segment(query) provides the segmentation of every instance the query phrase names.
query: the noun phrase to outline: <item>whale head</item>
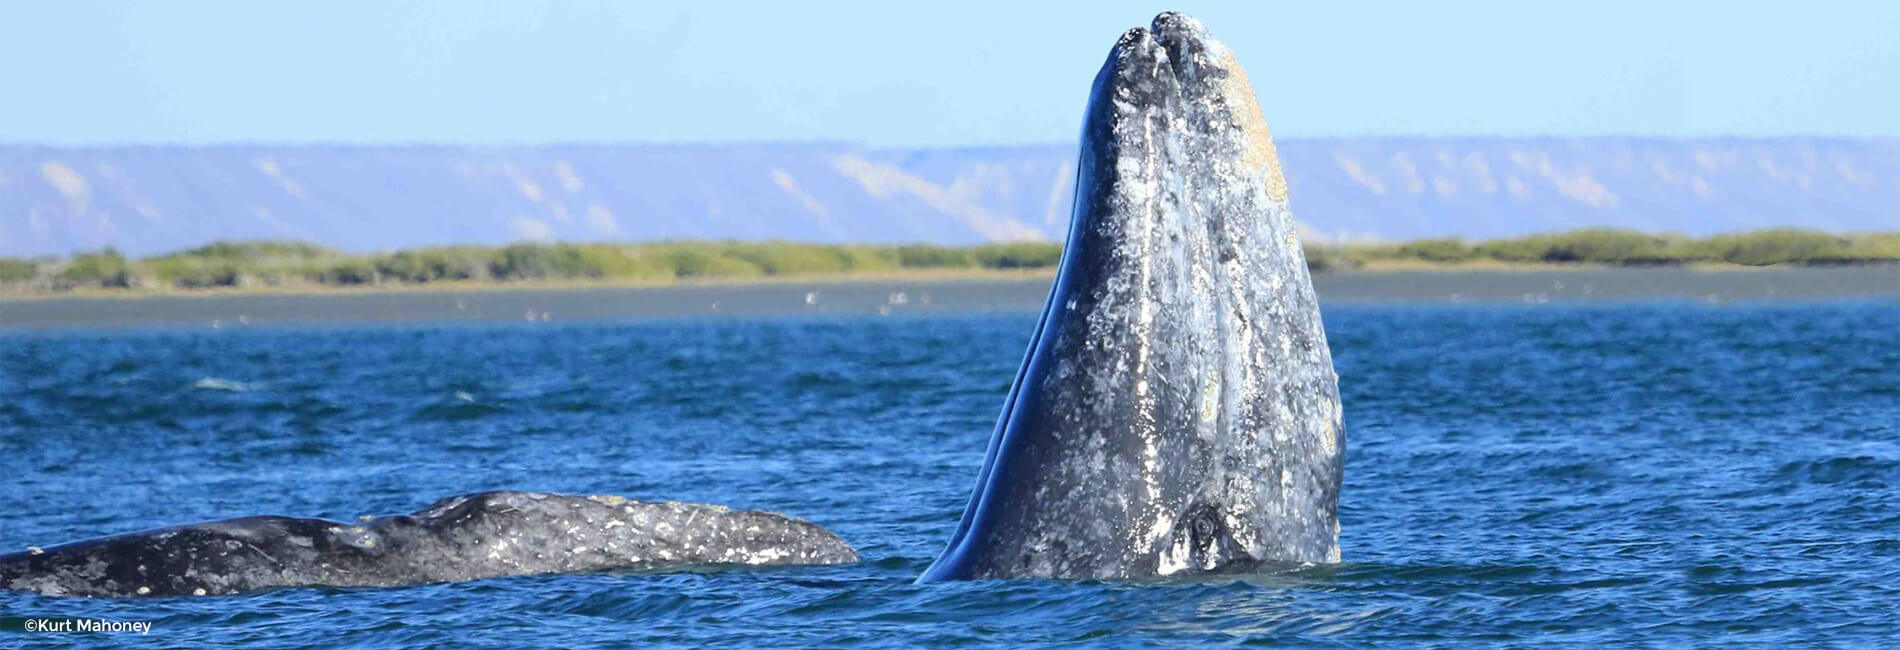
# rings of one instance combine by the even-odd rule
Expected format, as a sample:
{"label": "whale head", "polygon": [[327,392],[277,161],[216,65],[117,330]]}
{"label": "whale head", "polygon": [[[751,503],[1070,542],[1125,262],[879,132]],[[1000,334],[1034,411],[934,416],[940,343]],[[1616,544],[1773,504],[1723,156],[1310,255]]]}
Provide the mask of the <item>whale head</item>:
{"label": "whale head", "polygon": [[1336,379],[1278,159],[1247,75],[1232,52],[1190,17],[1164,12],[1146,29],[1131,29],[1118,39],[1092,86],[1080,144],[1071,228],[1048,302],[1000,416],[968,507],[952,541],[921,579],[1036,577],[1120,579],[1245,570],[1267,564],[1327,562],[1339,559],[1336,507],[1343,467],[1343,435]]}

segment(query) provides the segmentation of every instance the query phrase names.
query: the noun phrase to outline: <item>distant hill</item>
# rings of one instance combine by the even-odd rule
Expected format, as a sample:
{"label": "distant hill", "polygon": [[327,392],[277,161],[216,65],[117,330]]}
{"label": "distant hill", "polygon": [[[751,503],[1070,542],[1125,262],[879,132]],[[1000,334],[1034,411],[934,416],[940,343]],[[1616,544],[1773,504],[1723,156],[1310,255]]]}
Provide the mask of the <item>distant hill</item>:
{"label": "distant hill", "polygon": [[[884,149],[825,143],[790,144],[501,146],[142,146],[83,148],[0,145],[0,256],[55,255],[113,245],[132,256],[170,251],[222,239],[295,239],[357,252],[447,244],[495,244],[523,240],[779,239],[818,242],[961,244],[1024,239],[1060,239],[1067,222],[1075,155],[1070,144],[997,148]],[[1367,138],[1281,140],[1296,215],[1314,240],[1395,240],[1454,235],[1477,239],[1602,225],[1697,235],[1784,225],[1835,231],[1900,230],[1900,140],[1803,138],[1757,140],[1617,138]]]}

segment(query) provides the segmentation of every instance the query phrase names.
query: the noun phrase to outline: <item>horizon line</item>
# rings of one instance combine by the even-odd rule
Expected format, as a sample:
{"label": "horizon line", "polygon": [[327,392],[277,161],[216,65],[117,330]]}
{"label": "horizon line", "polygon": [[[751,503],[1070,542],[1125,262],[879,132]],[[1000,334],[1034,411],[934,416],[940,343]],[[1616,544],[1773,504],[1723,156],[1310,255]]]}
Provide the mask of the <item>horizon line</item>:
{"label": "horizon line", "polygon": [[[687,141],[645,140],[458,141],[439,140],[377,141],[321,140],[264,140],[79,142],[60,142],[0,140],[0,148],[83,149],[194,148],[203,149],[273,147],[426,149],[435,148],[506,149],[643,147],[660,148],[798,147],[823,146],[861,150],[986,149],[1037,148],[1055,146],[1073,146],[1073,141],[1057,140],[1034,142],[945,144],[873,144],[853,140],[814,138],[810,139],[746,139]],[[1868,135],[1813,133],[1766,135],[1736,134],[1417,134],[1394,133],[1350,135],[1274,136],[1275,142],[1356,141],[1376,140],[1397,141],[1441,141],[1464,140],[1497,141],[1714,141],[1759,142],[1799,140],[1836,141],[1900,141],[1900,135]]]}

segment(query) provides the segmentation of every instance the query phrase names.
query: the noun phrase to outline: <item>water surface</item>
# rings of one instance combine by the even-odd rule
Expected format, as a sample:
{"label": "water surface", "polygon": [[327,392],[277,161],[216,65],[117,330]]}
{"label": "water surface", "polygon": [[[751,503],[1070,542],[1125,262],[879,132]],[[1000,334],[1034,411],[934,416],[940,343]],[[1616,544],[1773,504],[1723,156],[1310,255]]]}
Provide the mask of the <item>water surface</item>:
{"label": "water surface", "polygon": [[[447,288],[416,286],[361,290],[320,290],[306,294],[235,293],[0,296],[0,329],[122,328],[131,325],[168,325],[216,328],[292,324],[547,322],[688,316],[738,318],[777,315],[948,313],[1041,309],[1048,294],[1051,277],[1034,273],[1015,276],[830,279],[785,278],[756,283],[687,283],[647,287],[579,286],[560,288],[500,285]],[[1313,277],[1319,297],[1327,303],[1470,302],[1550,303],[1655,300],[1660,299],[1725,304],[1740,301],[1793,300],[1900,299],[1900,264],[1834,267],[1775,267],[1747,270],[1703,270],[1688,268],[1558,268],[1543,270],[1453,270],[1323,273]]]}
{"label": "water surface", "polygon": [[680,573],[524,577],[384,590],[293,589],[231,598],[79,600],[0,592],[0,645],[129,642],[130,638],[20,633],[24,617],[51,616],[153,621],[150,644],[177,647],[473,644],[478,646],[923,645],[1207,644],[1510,641],[1581,645],[1613,641],[1868,644],[1900,635],[1900,304],[1890,300],[1774,303],[1328,304],[1325,317],[1341,378],[1349,445],[1342,509],[1344,564],[1252,576],[1142,584],[1034,580],[922,585],[912,582],[953,531],[1035,316],[1028,311],[697,316],[623,321],[158,328],[108,331],[14,331],[0,339],[0,548],[14,549],[169,524],[258,513],[344,518],[415,510],[442,496],[485,489],[528,489],[716,502],[793,513],[835,529],[867,558],[858,566]]}

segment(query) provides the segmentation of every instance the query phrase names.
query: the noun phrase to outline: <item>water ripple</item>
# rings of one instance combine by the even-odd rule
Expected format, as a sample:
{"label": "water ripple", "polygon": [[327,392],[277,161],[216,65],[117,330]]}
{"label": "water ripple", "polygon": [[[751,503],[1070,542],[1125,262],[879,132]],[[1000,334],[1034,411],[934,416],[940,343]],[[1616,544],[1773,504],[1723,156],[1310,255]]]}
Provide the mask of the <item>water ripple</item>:
{"label": "water ripple", "polygon": [[558,324],[554,326],[394,327],[0,335],[0,522],[0,547],[13,548],[188,521],[264,512],[344,518],[417,509],[441,496],[484,489],[532,489],[707,501],[790,512],[831,527],[859,547],[867,561],[852,567],[523,577],[386,590],[290,589],[225,599],[73,600],[0,593],[0,646],[13,646],[28,615],[155,621],[155,646],[785,646],[1356,645],[1380,641],[1409,645],[1791,644],[1876,645],[1900,635],[1900,539],[1900,306],[1833,302],[1795,306],[1343,307],[1326,312],[1346,409],[1349,457],[1341,510],[1345,564],[1146,583],[1020,581],[914,585],[954,527],[1034,314]]}

